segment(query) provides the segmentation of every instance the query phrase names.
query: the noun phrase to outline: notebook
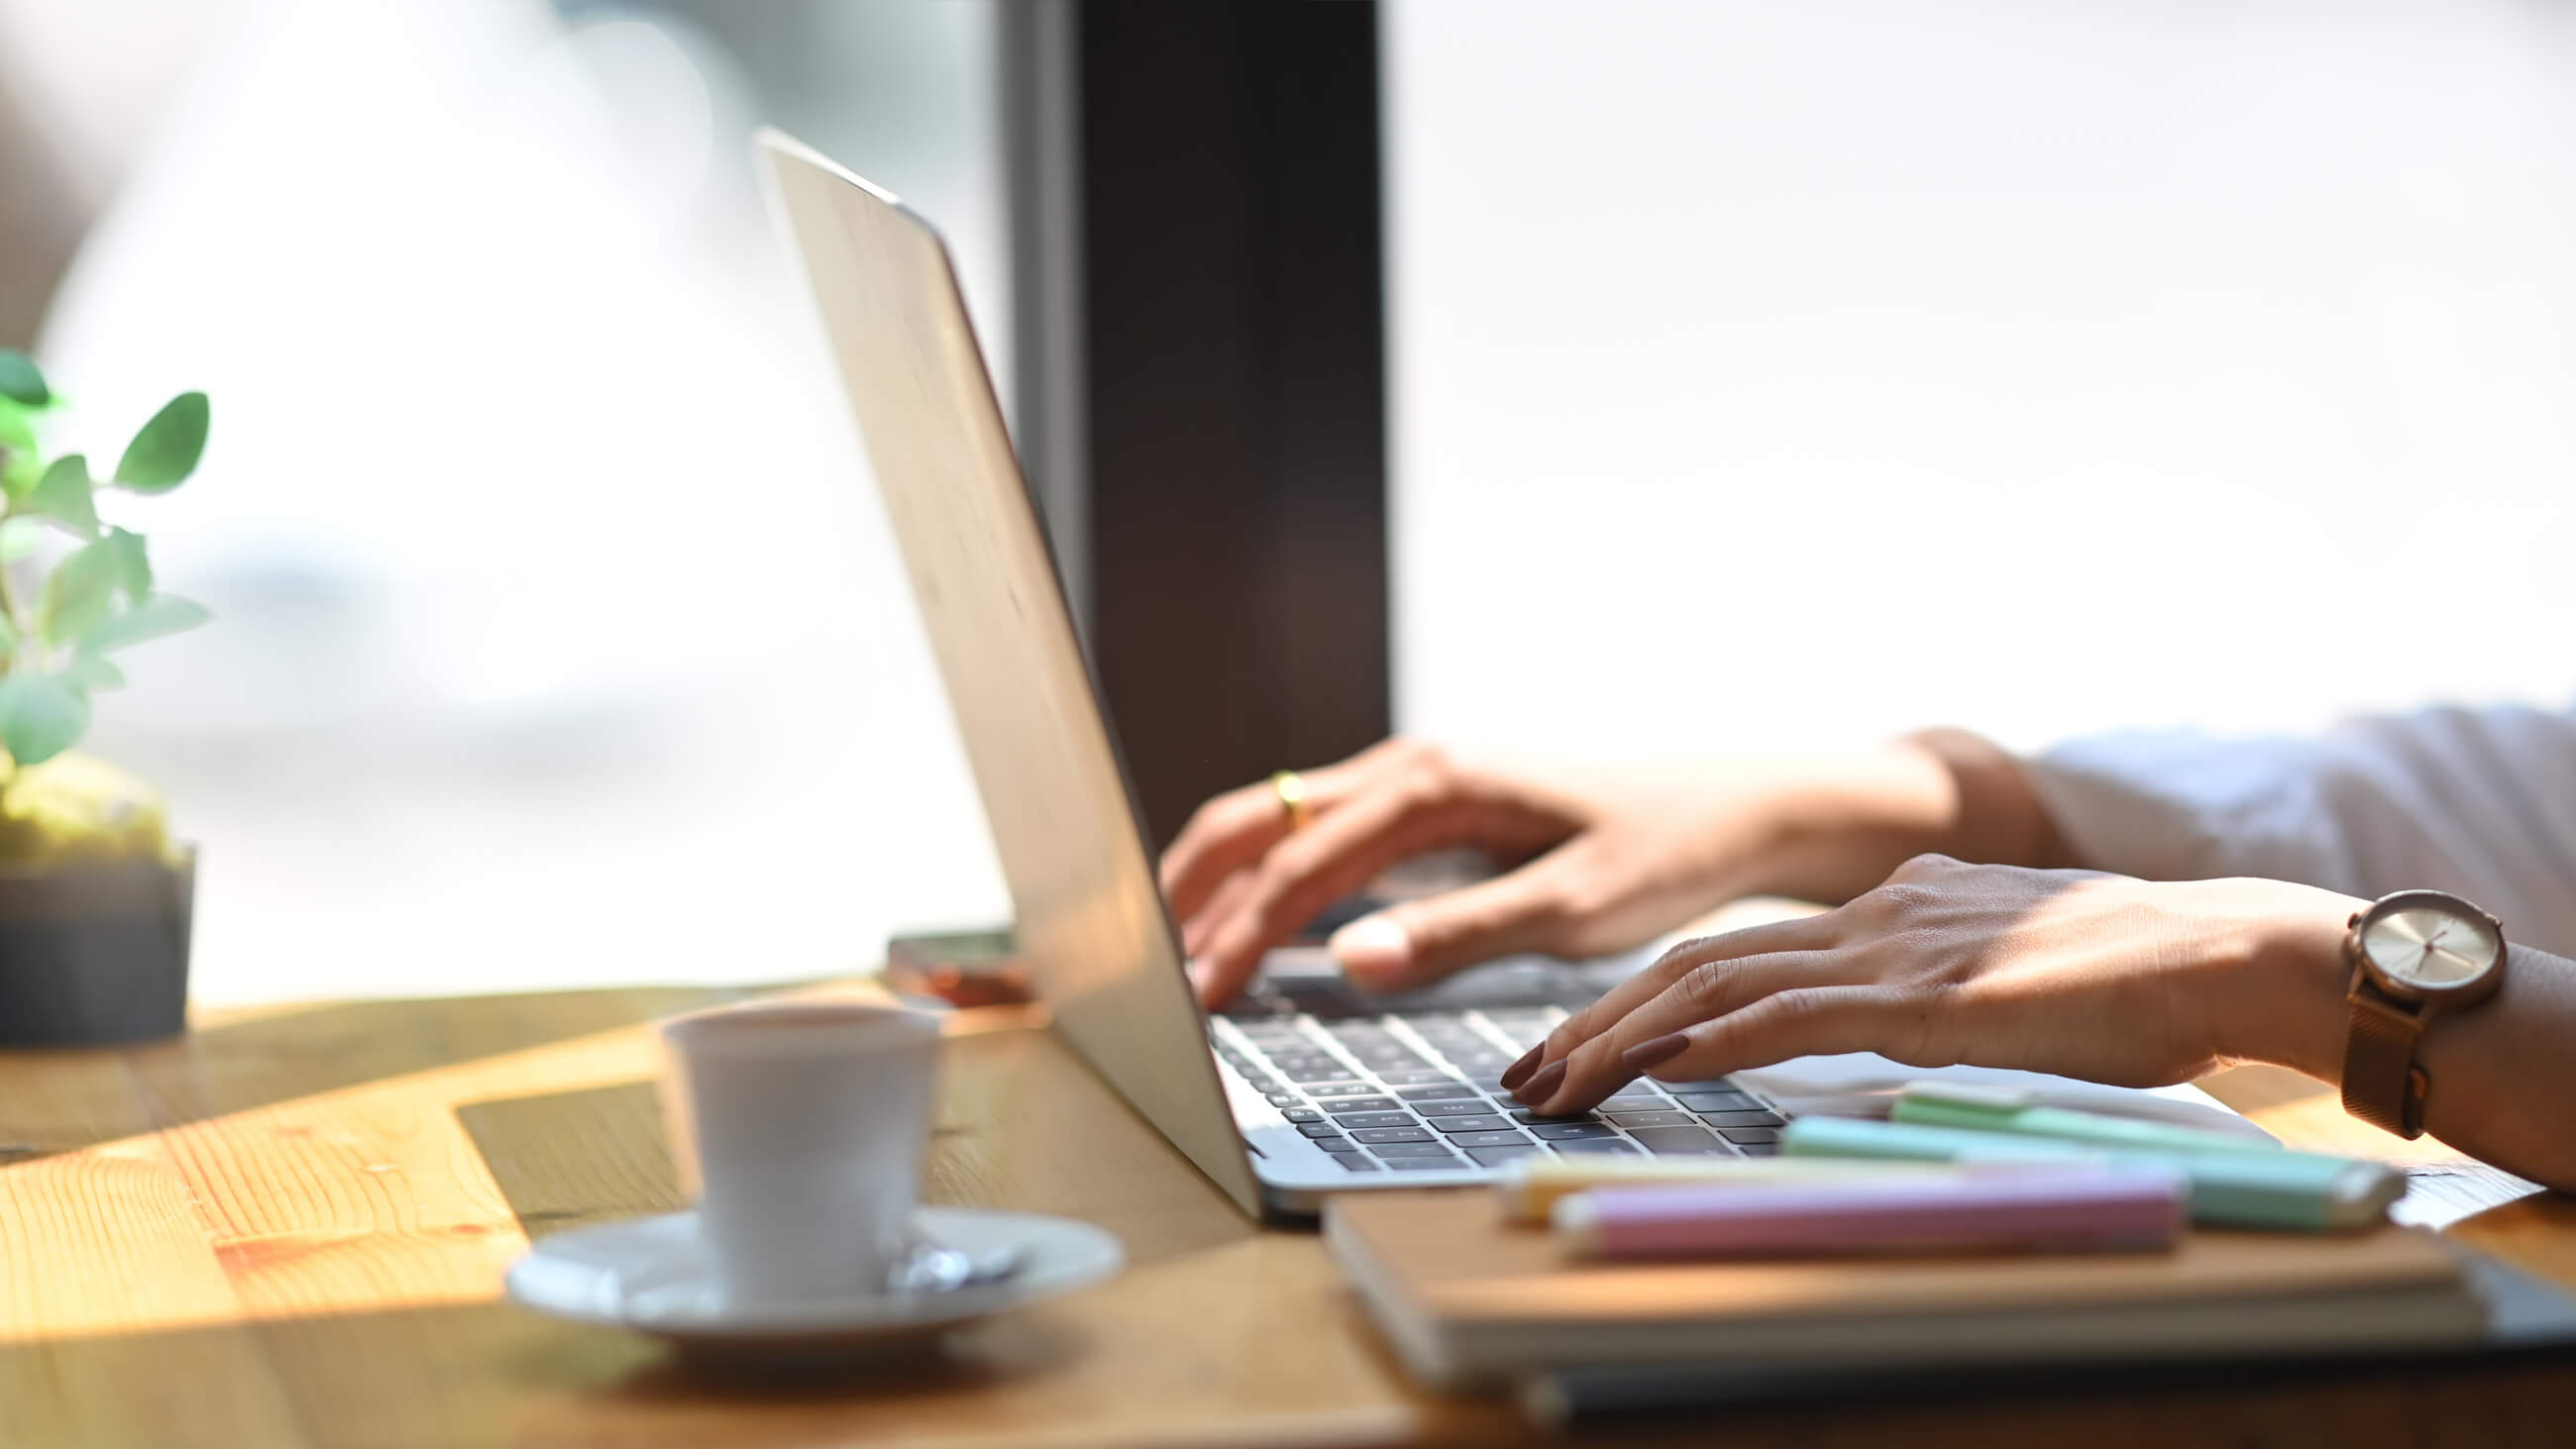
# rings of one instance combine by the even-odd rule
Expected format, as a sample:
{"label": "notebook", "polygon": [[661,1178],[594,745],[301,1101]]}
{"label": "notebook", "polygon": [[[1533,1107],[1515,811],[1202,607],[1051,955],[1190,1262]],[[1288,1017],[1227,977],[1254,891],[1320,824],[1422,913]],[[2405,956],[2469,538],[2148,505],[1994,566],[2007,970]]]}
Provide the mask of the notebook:
{"label": "notebook", "polygon": [[2174,1253],[1970,1255],[1717,1263],[1602,1264],[1569,1260],[1547,1234],[1502,1223],[1493,1197],[1483,1192],[1382,1193],[1335,1199],[1325,1214],[1326,1241],[1374,1320],[1414,1376],[1438,1388],[1475,1388],[1575,1366],[1722,1363],[1733,1369],[1904,1368],[2269,1354],[2291,1355],[2473,1346],[2485,1337],[2486,1311],[2457,1258],[2428,1233],[2396,1227],[2336,1236],[2193,1232]]}

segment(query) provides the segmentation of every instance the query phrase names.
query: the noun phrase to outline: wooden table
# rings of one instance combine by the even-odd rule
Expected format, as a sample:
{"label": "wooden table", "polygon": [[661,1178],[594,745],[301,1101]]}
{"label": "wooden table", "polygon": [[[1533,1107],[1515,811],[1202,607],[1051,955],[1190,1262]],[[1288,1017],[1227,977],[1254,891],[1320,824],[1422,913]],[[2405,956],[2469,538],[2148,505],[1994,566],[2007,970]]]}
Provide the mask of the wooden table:
{"label": "wooden table", "polygon": [[[1118,1232],[1133,1263],[1113,1282],[962,1336],[945,1362],[814,1384],[750,1384],[700,1377],[639,1336],[542,1320],[497,1299],[503,1271],[534,1235],[678,1205],[653,1106],[648,1018],[721,998],[720,992],[636,990],[299,1007],[209,1019],[189,1038],[137,1050],[0,1056],[0,1446],[221,1446],[242,1449],[306,1446],[1004,1444],[1500,1444],[1532,1437],[1506,1404],[1436,1400],[1411,1390],[1379,1348],[1313,1236],[1250,1225],[1042,1031],[1015,1017],[963,1014],[950,1056],[928,1190],[932,1199],[1078,1215]],[[2400,1381],[2211,1384],[2186,1390],[2026,1401],[1728,1411],[1693,1432],[1619,1442],[1842,1444],[2565,1443],[2576,1437],[2576,1369],[2524,1364]],[[2535,1198],[2488,1211],[2456,1231],[2562,1281],[2576,1285],[2576,1210]],[[2380,1147],[2314,1085],[2243,1072],[2218,1087],[2287,1137]]]}

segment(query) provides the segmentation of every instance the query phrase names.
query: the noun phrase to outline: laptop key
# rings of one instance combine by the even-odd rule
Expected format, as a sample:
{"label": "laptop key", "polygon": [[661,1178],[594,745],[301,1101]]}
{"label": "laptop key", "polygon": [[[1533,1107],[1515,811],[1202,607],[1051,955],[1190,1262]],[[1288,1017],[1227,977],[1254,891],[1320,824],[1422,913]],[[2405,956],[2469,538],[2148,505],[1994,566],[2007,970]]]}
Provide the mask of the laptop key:
{"label": "laptop key", "polygon": [[1500,1115],[1487,1115],[1443,1117],[1432,1119],[1429,1124],[1444,1134],[1455,1134],[1465,1132],[1507,1130],[1511,1124]]}
{"label": "laptop key", "polygon": [[1304,1098],[1296,1094],[1287,1092],[1276,1092],[1267,1094],[1266,1099],[1273,1106],[1285,1108],[1303,1105]]}
{"label": "laptop key", "polygon": [[1588,1112],[1565,1116],[1550,1116],[1542,1115],[1527,1107],[1515,1106],[1507,1115],[1517,1122],[1527,1125],[1558,1123],[1593,1123],[1599,1120],[1596,1114]]}
{"label": "laptop key", "polygon": [[1690,1126],[1650,1126],[1632,1130],[1632,1138],[1657,1154],[1716,1154],[1731,1155],[1709,1130],[1694,1125]]}
{"label": "laptop key", "polygon": [[1769,1112],[1755,1110],[1751,1111],[1722,1111],[1705,1114],[1710,1125],[1721,1128],[1775,1128],[1783,1125],[1781,1117]]}
{"label": "laptop key", "polygon": [[1376,1155],[1388,1159],[1415,1157],[1450,1157],[1449,1150],[1445,1144],[1434,1142],[1394,1142],[1379,1144],[1370,1144],[1370,1150]]}
{"label": "laptop key", "polygon": [[1454,1015],[1442,1014],[1424,1014],[1401,1018],[1419,1035],[1435,1043],[1444,1043],[1448,1041],[1474,1042],[1483,1040],[1468,1023]]}
{"label": "laptop key", "polygon": [[1338,1130],[1333,1122],[1320,1122],[1295,1123],[1300,1134],[1310,1138],[1319,1138],[1336,1135]]}
{"label": "laptop key", "polygon": [[1559,1152],[1568,1154],[1585,1153],[1612,1155],[1633,1155],[1639,1153],[1635,1145],[1615,1137],[1554,1141],[1549,1144]]}
{"label": "laptop key", "polygon": [[1746,1146],[1775,1144],[1780,1140],[1777,1128],[1761,1127],[1722,1128],[1720,1134],[1733,1143]]}
{"label": "laptop key", "polygon": [[1690,1114],[1676,1110],[1650,1110],[1646,1111],[1608,1111],[1603,1114],[1609,1122],[1621,1127],[1632,1129],[1651,1127],[1672,1126],[1697,1127],[1697,1122]]}
{"label": "laptop key", "polygon": [[1380,1163],[1365,1156],[1355,1155],[1344,1155],[1334,1158],[1346,1171],[1359,1172],[1375,1172],[1381,1170]]}
{"label": "laptop key", "polygon": [[1741,1092],[1731,1078],[1718,1078],[1679,1082],[1658,1081],[1658,1085],[1671,1092]]}
{"label": "laptop key", "polygon": [[1453,1154],[1444,1153],[1436,1158],[1426,1157],[1395,1159],[1382,1164],[1385,1168],[1396,1171],[1427,1171],[1460,1169],[1466,1166]]}
{"label": "laptop key", "polygon": [[1382,1111],[1338,1114],[1335,1119],[1343,1128],[1366,1129],[1415,1126],[1417,1121],[1411,1114],[1400,1111]]}
{"label": "laptop key", "polygon": [[1353,1097],[1372,1097],[1381,1095],[1383,1089],[1373,1084],[1353,1081],[1311,1086],[1306,1089],[1306,1095],[1318,1099]]}
{"label": "laptop key", "polygon": [[1342,1081],[1350,1080],[1356,1075],[1349,1067],[1339,1064],[1327,1066],[1283,1068],[1279,1074],[1289,1082],[1301,1084]]}
{"label": "laptop key", "polygon": [[1474,1089],[1444,1074],[1441,1085],[1421,1085],[1404,1088],[1396,1094],[1407,1101],[1461,1100],[1474,1098],[1479,1095]]}
{"label": "laptop key", "polygon": [[1433,1101],[1413,1104],[1413,1110],[1426,1117],[1490,1114],[1495,1109],[1481,1099],[1470,1098],[1466,1099]]}
{"label": "laptop key", "polygon": [[1469,1147],[1468,1156],[1481,1166],[1489,1168],[1498,1168],[1515,1159],[1539,1150],[1536,1145],[1525,1142],[1519,1145]]}
{"label": "laptop key", "polygon": [[1777,1141],[1762,1143],[1748,1143],[1738,1144],[1738,1150],[1745,1155],[1751,1157],[1765,1157],[1779,1154],[1780,1147]]}
{"label": "laptop key", "polygon": [[1756,1109],[1760,1105],[1746,1093],[1732,1090],[1704,1093],[1684,1092],[1676,1088],[1674,1093],[1685,1107],[1701,1112],[1744,1110]]}
{"label": "laptop key", "polygon": [[1427,1143],[1437,1141],[1433,1133],[1421,1126],[1355,1130],[1351,1135],[1363,1143],[1379,1144]]}
{"label": "laptop key", "polygon": [[1284,1119],[1293,1123],[1317,1123],[1325,1120],[1324,1114],[1312,1108],[1298,1107],[1284,1107],[1281,1114]]}
{"label": "laptop key", "polygon": [[1352,1142],[1346,1137],[1314,1138],[1314,1145],[1327,1151],[1342,1154],[1354,1154],[1362,1151],[1360,1145]]}
{"label": "laptop key", "polygon": [[1539,1138],[1553,1142],[1571,1140],[1615,1138],[1618,1134],[1609,1126],[1598,1122],[1577,1122],[1549,1121],[1542,1119],[1532,1125],[1530,1130]]}
{"label": "laptop key", "polygon": [[1325,1110],[1338,1116],[1355,1113],[1401,1111],[1405,1105],[1389,1097],[1373,1096],[1327,1099],[1321,1104]]}
{"label": "laptop key", "polygon": [[1472,1148],[1516,1145],[1535,1147],[1528,1138],[1520,1132],[1511,1130],[1492,1130],[1457,1134],[1448,1139],[1452,1146]]}
{"label": "laptop key", "polygon": [[1458,1079],[1449,1072],[1427,1066],[1390,1067],[1372,1063],[1382,1080],[1400,1087],[1456,1085]]}

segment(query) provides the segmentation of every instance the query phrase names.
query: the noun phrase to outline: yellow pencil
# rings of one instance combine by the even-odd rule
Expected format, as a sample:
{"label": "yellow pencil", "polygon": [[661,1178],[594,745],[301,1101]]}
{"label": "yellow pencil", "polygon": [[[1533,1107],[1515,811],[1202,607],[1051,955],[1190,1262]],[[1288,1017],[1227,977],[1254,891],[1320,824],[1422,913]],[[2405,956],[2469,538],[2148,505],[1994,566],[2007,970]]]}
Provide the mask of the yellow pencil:
{"label": "yellow pencil", "polygon": [[1705,1156],[1647,1158],[1628,1156],[1545,1157],[1533,1152],[1507,1165],[1495,1185],[1506,1221],[1544,1226],[1559,1199],[1594,1187],[1662,1183],[1740,1182],[1758,1183],[1900,1177],[1955,1177],[2014,1168],[2020,1164],[1962,1164],[1877,1160],[1774,1157],[1744,1158]]}

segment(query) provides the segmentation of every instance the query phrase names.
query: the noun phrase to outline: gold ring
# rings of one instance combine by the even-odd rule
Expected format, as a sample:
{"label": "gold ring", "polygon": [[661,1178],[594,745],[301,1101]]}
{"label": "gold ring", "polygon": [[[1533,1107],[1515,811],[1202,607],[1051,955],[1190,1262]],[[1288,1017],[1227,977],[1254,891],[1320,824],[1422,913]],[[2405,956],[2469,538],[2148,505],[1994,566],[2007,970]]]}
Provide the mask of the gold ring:
{"label": "gold ring", "polygon": [[1283,809],[1291,832],[1302,829],[1311,815],[1306,784],[1300,775],[1293,771],[1282,770],[1272,774],[1270,784]]}

